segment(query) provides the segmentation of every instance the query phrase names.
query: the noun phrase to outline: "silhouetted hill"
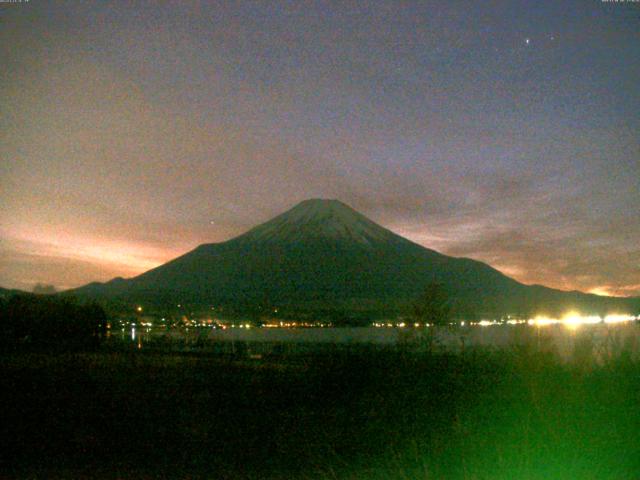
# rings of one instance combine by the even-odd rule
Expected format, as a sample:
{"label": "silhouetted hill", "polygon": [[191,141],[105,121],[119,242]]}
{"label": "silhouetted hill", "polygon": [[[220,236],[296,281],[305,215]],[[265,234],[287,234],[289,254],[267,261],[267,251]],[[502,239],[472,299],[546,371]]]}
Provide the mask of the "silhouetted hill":
{"label": "silhouetted hill", "polygon": [[27,293],[26,292],[16,289],[8,289],[0,287],[0,298],[8,298],[14,295]]}
{"label": "silhouetted hill", "polygon": [[337,200],[306,200],[288,211],[226,242],[201,245],[182,256],[131,279],[116,278],[106,283],[93,283],[75,290],[78,295],[111,299],[169,304],[180,302],[214,305],[259,305],[294,309],[351,311],[388,309],[396,311],[411,303],[430,282],[444,283],[454,301],[455,311],[460,315],[511,313],[529,314],[543,311],[551,313],[569,308],[588,310],[630,309],[631,300],[560,291],[540,286],[525,286],[483,263],[471,259],[450,257],[416,244],[384,228]]}

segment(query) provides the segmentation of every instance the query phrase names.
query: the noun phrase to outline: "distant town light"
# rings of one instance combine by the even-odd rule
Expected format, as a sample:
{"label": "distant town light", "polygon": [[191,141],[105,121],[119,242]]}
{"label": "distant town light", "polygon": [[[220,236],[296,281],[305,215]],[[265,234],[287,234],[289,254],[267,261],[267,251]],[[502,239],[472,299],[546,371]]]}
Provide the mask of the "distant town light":
{"label": "distant town light", "polygon": [[486,327],[485,326],[495,325],[496,323],[495,321],[485,320],[481,320],[478,324],[480,326]]}
{"label": "distant town light", "polygon": [[613,314],[609,314],[611,315],[607,315],[604,319],[604,322],[608,324],[615,323],[626,322],[635,320],[635,317],[631,315]]}

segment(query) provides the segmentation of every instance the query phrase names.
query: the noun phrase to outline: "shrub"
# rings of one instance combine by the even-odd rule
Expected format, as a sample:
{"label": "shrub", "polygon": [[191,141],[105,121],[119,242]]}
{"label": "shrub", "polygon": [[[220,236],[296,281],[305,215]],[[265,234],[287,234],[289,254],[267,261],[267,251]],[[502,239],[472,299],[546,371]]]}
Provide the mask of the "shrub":
{"label": "shrub", "polygon": [[15,346],[24,346],[58,348],[84,348],[97,346],[103,338],[106,326],[107,318],[104,310],[97,304],[80,305],[71,299],[54,296],[32,295],[14,295],[0,306],[0,332],[3,343]]}

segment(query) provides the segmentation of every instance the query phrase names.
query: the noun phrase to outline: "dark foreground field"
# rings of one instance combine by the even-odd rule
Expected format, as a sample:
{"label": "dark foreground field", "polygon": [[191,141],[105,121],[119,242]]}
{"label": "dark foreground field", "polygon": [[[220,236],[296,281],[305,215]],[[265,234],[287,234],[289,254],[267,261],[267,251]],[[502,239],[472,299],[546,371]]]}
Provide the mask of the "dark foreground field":
{"label": "dark foreground field", "polygon": [[0,380],[1,404],[2,478],[46,478],[379,479],[640,479],[640,364],[623,356],[595,367],[586,355],[568,366],[548,356],[523,349],[505,352],[456,355],[410,355],[400,352],[356,352],[300,358],[235,361],[200,355],[134,352],[104,352],[73,354],[14,353],[2,355]]}

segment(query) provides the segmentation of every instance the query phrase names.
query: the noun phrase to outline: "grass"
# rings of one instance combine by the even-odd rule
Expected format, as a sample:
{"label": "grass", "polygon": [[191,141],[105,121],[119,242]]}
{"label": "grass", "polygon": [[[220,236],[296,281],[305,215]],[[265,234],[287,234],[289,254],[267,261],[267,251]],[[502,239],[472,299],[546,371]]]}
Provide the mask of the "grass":
{"label": "grass", "polygon": [[394,349],[370,352],[365,348],[253,361],[239,361],[208,355],[135,351],[58,354],[27,352],[0,355],[2,477],[15,478],[410,479],[640,479],[640,364],[633,356],[617,355],[604,362],[592,362],[584,347],[574,362],[560,362],[555,356],[527,348],[492,351],[468,351],[463,354],[413,354]]}

